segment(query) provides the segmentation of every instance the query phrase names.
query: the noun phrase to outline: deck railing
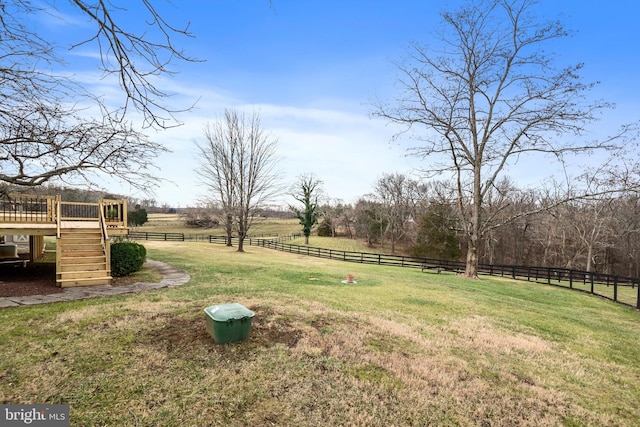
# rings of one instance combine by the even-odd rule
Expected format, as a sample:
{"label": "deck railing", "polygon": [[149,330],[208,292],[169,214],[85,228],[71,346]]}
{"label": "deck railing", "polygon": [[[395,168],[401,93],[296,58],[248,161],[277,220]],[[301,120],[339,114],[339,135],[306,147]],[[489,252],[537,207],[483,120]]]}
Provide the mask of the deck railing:
{"label": "deck railing", "polygon": [[56,214],[56,197],[8,194],[0,196],[0,222],[42,223],[54,223]]}
{"label": "deck railing", "polygon": [[97,203],[81,202],[72,202],[62,201],[60,196],[38,196],[21,194],[0,195],[0,223],[45,224],[55,225],[59,229],[61,221],[99,221],[103,217],[107,227],[125,229],[127,224],[127,207],[126,200],[118,200],[100,199]]}

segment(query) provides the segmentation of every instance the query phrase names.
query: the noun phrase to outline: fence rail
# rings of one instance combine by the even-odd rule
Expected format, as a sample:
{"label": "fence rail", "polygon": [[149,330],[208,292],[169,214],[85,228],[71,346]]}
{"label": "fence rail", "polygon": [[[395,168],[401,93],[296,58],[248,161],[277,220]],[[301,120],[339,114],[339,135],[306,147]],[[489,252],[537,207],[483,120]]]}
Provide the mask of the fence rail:
{"label": "fence rail", "polygon": [[[640,309],[640,278],[625,277],[570,269],[546,267],[500,265],[479,264],[478,269],[479,274],[504,277],[563,287],[596,295],[622,304]],[[459,273],[465,271],[465,263],[454,261],[396,255],[346,251],[284,243],[302,237],[298,234],[282,236],[271,234],[250,236],[244,241],[251,245],[297,254],[347,262],[420,269],[424,271],[450,272]],[[186,235],[182,233],[158,233],[129,231],[129,237],[134,239],[174,241],[202,241],[214,244],[227,244],[227,236],[201,235]],[[232,237],[232,244],[237,241],[237,237]]]}
{"label": "fence rail", "polygon": [[[129,230],[127,237],[131,239],[138,240],[167,241],[197,241],[221,244],[226,244],[227,236],[216,236],[212,235],[196,234],[152,232],[142,232],[133,230]],[[246,239],[251,244],[256,244],[252,242],[256,239],[263,238],[274,238],[279,236],[276,234],[262,234],[264,235],[251,236]],[[237,241],[237,237],[232,237],[232,244]]]}
{"label": "fence rail", "polygon": [[[640,278],[625,277],[570,269],[546,267],[518,266],[479,264],[477,273],[495,276],[507,277],[558,286],[589,293],[626,305],[640,309]],[[459,273],[465,271],[465,263],[461,262],[407,256],[344,251],[282,243],[279,239],[257,239],[255,244],[267,248],[298,254],[356,263],[413,268],[420,268],[421,270],[444,271]]]}
{"label": "fence rail", "polygon": [[138,240],[168,241],[185,241],[185,235],[182,233],[172,233],[150,232],[144,232],[132,231],[130,230],[127,236],[128,238]]}

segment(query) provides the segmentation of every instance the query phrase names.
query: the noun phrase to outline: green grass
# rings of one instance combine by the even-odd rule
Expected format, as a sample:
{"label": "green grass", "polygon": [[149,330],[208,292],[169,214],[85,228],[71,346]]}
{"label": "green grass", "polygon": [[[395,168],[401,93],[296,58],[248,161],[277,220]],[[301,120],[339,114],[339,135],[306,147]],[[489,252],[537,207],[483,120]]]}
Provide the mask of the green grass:
{"label": "green grass", "polygon": [[[200,243],[146,242],[150,258],[166,261],[190,273],[193,279],[181,287],[109,298],[0,310],[0,403],[69,403],[73,425],[287,425],[306,426],[329,425],[568,425],[629,426],[640,425],[640,313],[596,297],[551,286],[487,277],[472,282],[448,273],[422,273],[417,270],[344,263],[249,247],[243,255],[223,246]],[[249,341],[217,346],[205,331],[204,307],[227,302],[240,302],[256,313]],[[341,283],[348,272],[359,282],[349,286]]]}
{"label": "green grass", "polygon": [[[325,237],[310,236],[308,247],[316,247],[335,250],[351,252],[383,253],[378,249],[367,246],[363,241],[354,239]],[[304,243],[304,236],[284,243],[295,245],[306,246]]]}

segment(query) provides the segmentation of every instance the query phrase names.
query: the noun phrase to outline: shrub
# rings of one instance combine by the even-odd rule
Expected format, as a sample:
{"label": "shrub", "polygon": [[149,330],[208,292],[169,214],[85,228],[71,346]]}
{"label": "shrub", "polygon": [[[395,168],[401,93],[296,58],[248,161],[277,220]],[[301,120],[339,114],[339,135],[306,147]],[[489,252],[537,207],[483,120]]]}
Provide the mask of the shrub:
{"label": "shrub", "polygon": [[123,241],[111,244],[111,274],[117,277],[126,276],[141,270],[146,258],[146,248],[138,243]]}
{"label": "shrub", "polygon": [[319,226],[318,225],[317,231],[317,235],[323,237],[332,237],[333,233],[331,222],[328,218],[325,218]]}
{"label": "shrub", "polygon": [[137,206],[135,211],[129,211],[127,217],[129,226],[140,226],[148,222],[148,215],[146,210]]}

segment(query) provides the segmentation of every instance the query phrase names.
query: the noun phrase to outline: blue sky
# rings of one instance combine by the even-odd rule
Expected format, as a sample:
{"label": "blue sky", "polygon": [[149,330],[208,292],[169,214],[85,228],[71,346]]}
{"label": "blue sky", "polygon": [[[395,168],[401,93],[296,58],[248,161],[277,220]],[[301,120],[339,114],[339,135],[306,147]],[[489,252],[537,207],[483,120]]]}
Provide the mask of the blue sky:
{"label": "blue sky", "polygon": [[[328,197],[350,202],[371,191],[377,179],[385,173],[410,173],[421,166],[420,160],[406,156],[407,140],[389,141],[397,129],[370,117],[374,98],[389,99],[395,95],[396,61],[402,60],[411,41],[427,42],[440,21],[440,11],[457,7],[459,0],[397,0],[393,1],[327,0],[258,0],[174,0],[173,4],[156,2],[166,18],[177,27],[188,23],[195,38],[174,40],[190,55],[206,61],[199,63],[175,63],[176,77],[162,79],[162,85],[176,94],[169,102],[181,106],[198,99],[195,109],[179,116],[184,125],[176,129],[152,134],[153,138],[166,144],[173,152],[158,159],[159,175],[167,180],[155,192],[158,203],[184,207],[196,204],[203,192],[192,169],[197,165],[193,140],[201,139],[205,122],[217,120],[227,107],[249,112],[255,109],[261,113],[263,127],[279,140],[279,164],[284,184],[292,184],[301,173],[313,173],[323,181]],[[603,98],[618,105],[606,115],[596,129],[615,129],[619,124],[640,119],[640,3],[635,0],[588,1],[566,0],[542,0],[536,9],[544,18],[559,18],[574,35],[550,47],[564,64],[585,63],[584,80],[601,82],[592,92],[593,98]],[[117,96],[110,82],[98,80],[94,48],[90,45],[73,50],[68,57],[68,72],[74,73],[106,97]],[[51,37],[58,37],[61,45],[86,35],[86,22],[71,14],[59,19],[44,18],[41,24]],[[544,178],[519,165],[509,170],[513,176],[529,183]],[[122,15],[131,28],[137,28],[140,17],[128,0],[128,11]]]}

